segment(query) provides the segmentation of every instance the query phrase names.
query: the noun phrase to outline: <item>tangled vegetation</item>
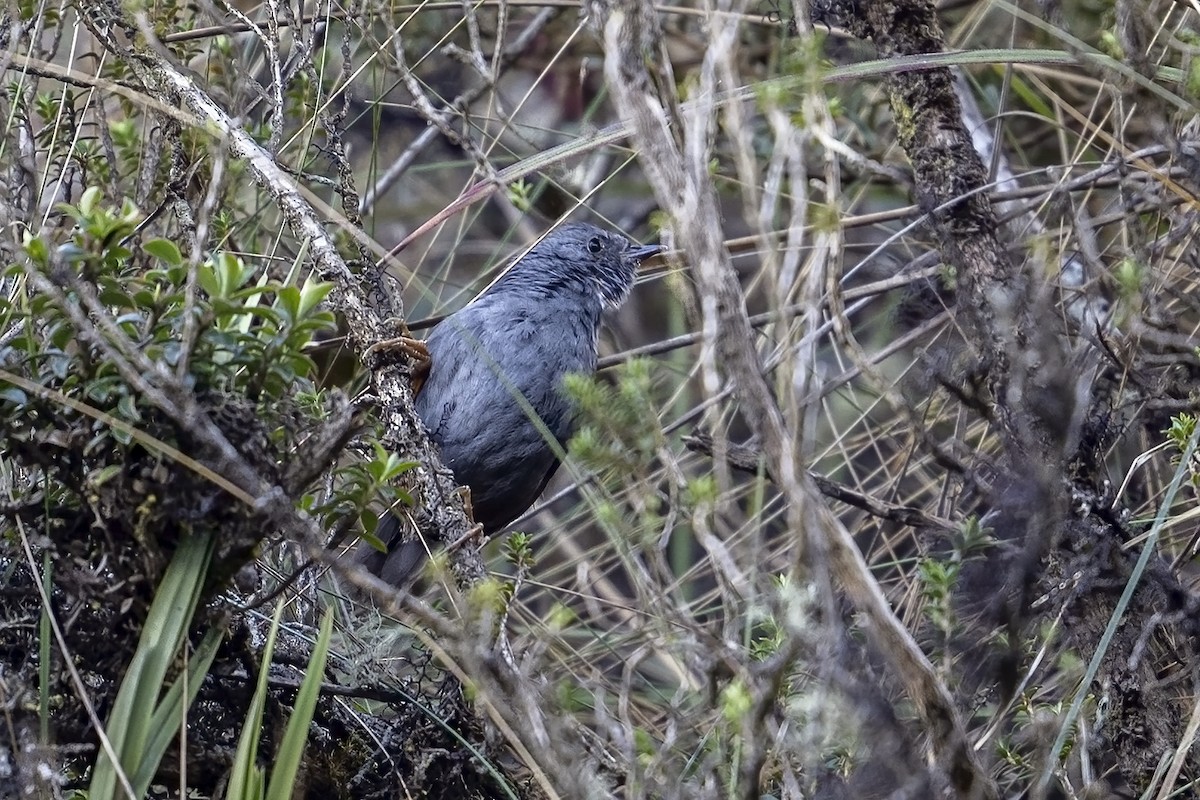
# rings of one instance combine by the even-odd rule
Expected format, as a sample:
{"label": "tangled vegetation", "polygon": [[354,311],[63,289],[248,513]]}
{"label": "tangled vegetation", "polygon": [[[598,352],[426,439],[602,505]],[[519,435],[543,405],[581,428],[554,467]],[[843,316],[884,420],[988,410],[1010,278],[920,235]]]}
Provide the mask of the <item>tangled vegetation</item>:
{"label": "tangled vegetation", "polygon": [[[0,797],[634,798],[1183,797],[1196,795],[1200,664],[1196,575],[1200,354],[1197,284],[1196,10],[1176,2],[1040,5],[1038,16],[1003,1],[654,5],[646,1],[382,5],[355,2],[345,7],[168,3],[5,7],[0,254]],[[500,542],[479,542],[468,507],[412,410],[413,364],[393,340],[461,306],[543,230],[562,219],[590,219],[668,248],[603,334],[601,371],[566,382],[581,418],[568,460],[542,499]],[[397,592],[358,566],[386,508],[439,554],[415,592]]]}

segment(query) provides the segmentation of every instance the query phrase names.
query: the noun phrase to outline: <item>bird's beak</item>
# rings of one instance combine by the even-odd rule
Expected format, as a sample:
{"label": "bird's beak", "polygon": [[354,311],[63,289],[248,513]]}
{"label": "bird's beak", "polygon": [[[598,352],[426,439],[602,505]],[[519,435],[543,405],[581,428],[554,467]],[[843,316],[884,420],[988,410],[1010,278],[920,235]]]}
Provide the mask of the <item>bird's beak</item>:
{"label": "bird's beak", "polygon": [[626,251],[627,258],[639,264],[643,261],[656,255],[662,252],[666,249],[663,245],[640,245],[632,247]]}

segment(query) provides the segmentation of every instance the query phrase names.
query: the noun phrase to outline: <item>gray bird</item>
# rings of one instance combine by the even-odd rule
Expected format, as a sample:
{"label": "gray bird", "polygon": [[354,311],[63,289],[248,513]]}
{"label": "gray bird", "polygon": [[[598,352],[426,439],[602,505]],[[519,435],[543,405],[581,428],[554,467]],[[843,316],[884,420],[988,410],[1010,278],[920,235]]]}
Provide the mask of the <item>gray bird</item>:
{"label": "gray bird", "polygon": [[[414,399],[417,412],[459,484],[469,488],[472,514],[488,535],[499,531],[529,509],[560,464],[550,438],[563,448],[575,429],[575,410],[561,388],[568,373],[591,373],[596,369],[598,333],[604,309],[617,307],[629,296],[638,264],[663,250],[659,245],[639,245],[622,235],[582,223],[570,223],[550,232],[470,304],[436,325],[426,343],[431,359],[430,373]],[[388,554],[360,544],[359,557],[364,566],[391,584],[404,587],[415,578],[427,555],[421,542],[401,543],[399,521],[389,513],[381,521],[376,536],[390,548]]]}

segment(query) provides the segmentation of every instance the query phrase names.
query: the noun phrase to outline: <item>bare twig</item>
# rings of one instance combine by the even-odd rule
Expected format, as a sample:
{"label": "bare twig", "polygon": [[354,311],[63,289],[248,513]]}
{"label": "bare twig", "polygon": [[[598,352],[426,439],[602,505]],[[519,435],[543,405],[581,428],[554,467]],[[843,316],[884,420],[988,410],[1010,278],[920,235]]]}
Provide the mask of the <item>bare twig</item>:
{"label": "bare twig", "polygon": [[[744,416],[760,439],[766,462],[786,500],[788,528],[807,535],[803,558],[817,570],[825,563],[865,618],[881,652],[904,684],[932,738],[934,750],[956,787],[966,795],[993,798],[997,792],[986,772],[977,763],[951,695],[902,623],[896,618],[850,534],[822,500],[814,484],[796,460],[796,434],[787,427],[779,407],[762,374],[744,298],[723,243],[715,190],[708,173],[716,91],[711,72],[704,73],[682,130],[670,130],[665,121],[671,117],[646,65],[645,53],[657,52],[649,20],[656,13],[648,3],[634,2],[615,7],[596,2],[591,9],[603,23],[606,47],[606,72],[620,111],[631,128],[660,205],[671,214],[673,231],[695,267],[707,335],[702,352],[709,351],[708,363],[720,363],[730,376]],[[732,46],[736,26],[713,20],[709,59]],[[715,391],[715,373],[704,382]]]}
{"label": "bare twig", "polygon": [[[888,502],[853,489],[811,471],[809,474],[819,491],[824,495],[860,509],[876,517],[912,527],[937,529],[946,532],[954,532],[960,529],[953,521],[932,515],[918,508]],[[725,443],[722,449],[724,457],[733,468],[749,474],[758,474],[764,463],[762,450],[750,444]],[[684,444],[690,450],[712,456],[715,451],[712,436],[703,432],[698,432],[684,438]]]}

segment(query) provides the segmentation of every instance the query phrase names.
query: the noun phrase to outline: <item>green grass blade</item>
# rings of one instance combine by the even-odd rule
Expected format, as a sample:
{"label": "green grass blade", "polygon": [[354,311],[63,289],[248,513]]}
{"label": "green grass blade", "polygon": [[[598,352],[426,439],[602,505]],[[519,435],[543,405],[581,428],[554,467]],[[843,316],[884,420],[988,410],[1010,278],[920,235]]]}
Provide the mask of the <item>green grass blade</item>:
{"label": "green grass blade", "polygon": [[282,601],[277,607],[265,645],[256,689],[240,737],[226,796],[227,800],[259,800],[263,794],[263,774],[256,764],[258,747],[266,699],[270,666],[283,609]]}
{"label": "green grass blade", "polygon": [[305,748],[310,725],[319,695],[332,633],[333,614],[331,610],[327,610],[322,621],[318,638],[303,681],[297,695],[292,714],[284,734],[268,784],[267,800],[288,800],[292,797],[293,786]]}
{"label": "green grass blade", "polygon": [[[152,731],[152,719],[160,691],[190,626],[205,580],[213,549],[213,536],[207,534],[183,536],[155,594],[136,650],[123,679],[106,727],[107,734],[126,774],[140,774],[143,770],[142,762]],[[115,800],[118,796],[117,768],[102,751],[97,761],[89,788],[89,800]]]}
{"label": "green grass blade", "polygon": [[178,679],[174,682],[155,711],[151,724],[152,729],[141,764],[132,782],[140,797],[145,795],[163,756],[182,724],[183,709],[192,705],[218,651],[224,635],[224,630],[213,628],[206,633],[190,662],[187,674],[187,698],[183,698],[184,680]]}

